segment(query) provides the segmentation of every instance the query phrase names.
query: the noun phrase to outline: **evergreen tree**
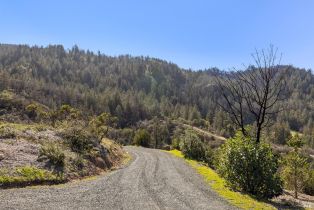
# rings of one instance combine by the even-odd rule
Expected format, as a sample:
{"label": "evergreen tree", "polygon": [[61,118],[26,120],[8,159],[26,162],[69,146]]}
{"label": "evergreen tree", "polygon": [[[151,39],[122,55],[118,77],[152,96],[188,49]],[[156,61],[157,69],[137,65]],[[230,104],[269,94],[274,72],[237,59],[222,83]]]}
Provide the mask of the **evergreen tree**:
{"label": "evergreen tree", "polygon": [[288,141],[288,145],[293,148],[284,158],[284,167],[282,171],[282,175],[284,179],[287,188],[295,190],[294,191],[294,197],[298,199],[298,194],[303,188],[308,178],[309,174],[309,165],[306,157],[302,156],[300,149],[303,145],[304,143],[301,138],[297,135],[295,135]]}

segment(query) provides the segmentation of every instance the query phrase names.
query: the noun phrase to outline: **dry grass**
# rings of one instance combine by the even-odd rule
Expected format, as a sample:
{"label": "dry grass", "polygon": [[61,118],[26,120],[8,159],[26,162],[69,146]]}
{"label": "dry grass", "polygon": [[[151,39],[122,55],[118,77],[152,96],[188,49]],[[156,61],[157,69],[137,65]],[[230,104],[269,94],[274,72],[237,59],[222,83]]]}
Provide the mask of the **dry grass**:
{"label": "dry grass", "polygon": [[314,209],[314,196],[306,195],[307,194],[298,193],[298,199],[295,199],[293,196],[293,192],[291,191],[285,190],[283,194],[283,195],[280,196],[276,198],[272,199],[272,201],[276,204],[283,206],[287,206],[287,208],[292,207],[302,209]]}

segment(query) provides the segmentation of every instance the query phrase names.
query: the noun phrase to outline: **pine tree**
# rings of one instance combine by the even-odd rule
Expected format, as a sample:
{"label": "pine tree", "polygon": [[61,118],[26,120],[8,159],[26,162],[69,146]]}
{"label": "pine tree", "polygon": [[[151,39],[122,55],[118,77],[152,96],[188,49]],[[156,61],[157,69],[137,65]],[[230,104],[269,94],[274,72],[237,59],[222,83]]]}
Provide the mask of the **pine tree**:
{"label": "pine tree", "polygon": [[303,145],[304,144],[301,138],[297,135],[295,135],[288,141],[288,145],[293,148],[284,158],[284,167],[282,172],[283,178],[288,189],[293,189],[294,191],[294,197],[298,199],[298,192],[300,192],[304,186],[308,177],[309,165],[306,158],[301,154],[300,149]]}

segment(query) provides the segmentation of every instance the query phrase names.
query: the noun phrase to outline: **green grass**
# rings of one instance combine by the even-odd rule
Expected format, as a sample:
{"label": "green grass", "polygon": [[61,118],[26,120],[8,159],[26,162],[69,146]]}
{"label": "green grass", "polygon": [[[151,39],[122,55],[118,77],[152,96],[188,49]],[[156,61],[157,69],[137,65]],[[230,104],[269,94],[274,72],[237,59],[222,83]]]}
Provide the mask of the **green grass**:
{"label": "green grass", "polygon": [[59,183],[63,181],[63,177],[62,176],[58,176],[46,170],[41,169],[31,166],[23,166],[25,167],[20,167],[15,169],[15,171],[11,174],[8,173],[8,171],[2,170],[0,173],[0,186],[3,187],[20,187],[28,185],[36,184],[49,183]]}
{"label": "green grass", "polygon": [[23,136],[23,133],[27,131],[31,131],[36,133],[38,132],[47,130],[49,128],[47,125],[41,124],[32,124],[14,123],[4,122],[0,121],[0,139],[14,139],[18,138],[22,136],[26,139],[31,141],[34,140],[30,135],[30,137],[26,136],[27,137]]}
{"label": "green grass", "polygon": [[183,153],[182,155],[181,151],[176,150],[172,150],[167,152],[177,157],[185,159],[185,161],[189,163],[198,173],[202,175],[205,180],[211,187],[214,190],[222,197],[226,199],[228,202],[237,207],[243,209],[254,209],[259,210],[263,209],[265,210],[276,209],[276,208],[264,202],[255,199],[248,195],[233,191],[228,188],[225,183],[225,180],[218,175],[215,171],[208,167],[199,163],[196,161],[184,158]]}
{"label": "green grass", "polygon": [[296,131],[292,131],[292,129],[290,132],[292,136],[298,135],[300,136],[304,135],[301,133]]}
{"label": "green grass", "polygon": [[55,166],[59,167],[63,167],[65,164],[65,154],[64,152],[59,145],[58,145],[55,143],[47,142],[40,148],[39,153],[40,153],[38,158],[39,160],[43,160],[47,159]]}
{"label": "green grass", "polygon": [[41,131],[46,130],[49,126],[42,124],[27,124],[17,123],[1,122],[0,120],[0,129],[3,128],[9,128],[20,131],[31,130],[37,131]]}

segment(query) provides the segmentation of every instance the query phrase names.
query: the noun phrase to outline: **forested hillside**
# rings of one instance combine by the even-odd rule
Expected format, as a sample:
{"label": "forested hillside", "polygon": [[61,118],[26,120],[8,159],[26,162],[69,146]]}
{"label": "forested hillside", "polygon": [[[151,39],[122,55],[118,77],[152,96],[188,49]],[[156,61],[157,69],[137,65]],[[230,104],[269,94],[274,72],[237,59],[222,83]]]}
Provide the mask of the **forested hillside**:
{"label": "forested hillside", "polygon": [[[98,115],[106,111],[117,118],[117,128],[123,128],[133,126],[144,120],[150,120],[156,117],[165,117],[175,119],[183,118],[192,124],[199,126],[206,126],[220,135],[229,136],[235,132],[227,114],[220,109],[215,102],[220,96],[214,81],[213,74],[221,72],[215,68],[197,71],[182,69],[172,63],[149,57],[133,57],[128,55],[113,57],[82,50],[75,46],[67,51],[60,44],[46,47],[30,47],[26,45],[13,45],[1,44],[0,49],[0,90],[9,90],[24,97],[28,100],[38,101],[51,109],[56,109],[63,104],[68,104],[83,111],[87,115]],[[279,138],[291,130],[300,132],[305,135],[310,145],[314,148],[314,76],[311,71],[294,67],[290,67],[285,74],[287,83],[287,89],[284,102],[285,110],[278,114],[277,119],[273,119],[274,123],[272,135],[276,136],[277,143],[282,143]]]}

